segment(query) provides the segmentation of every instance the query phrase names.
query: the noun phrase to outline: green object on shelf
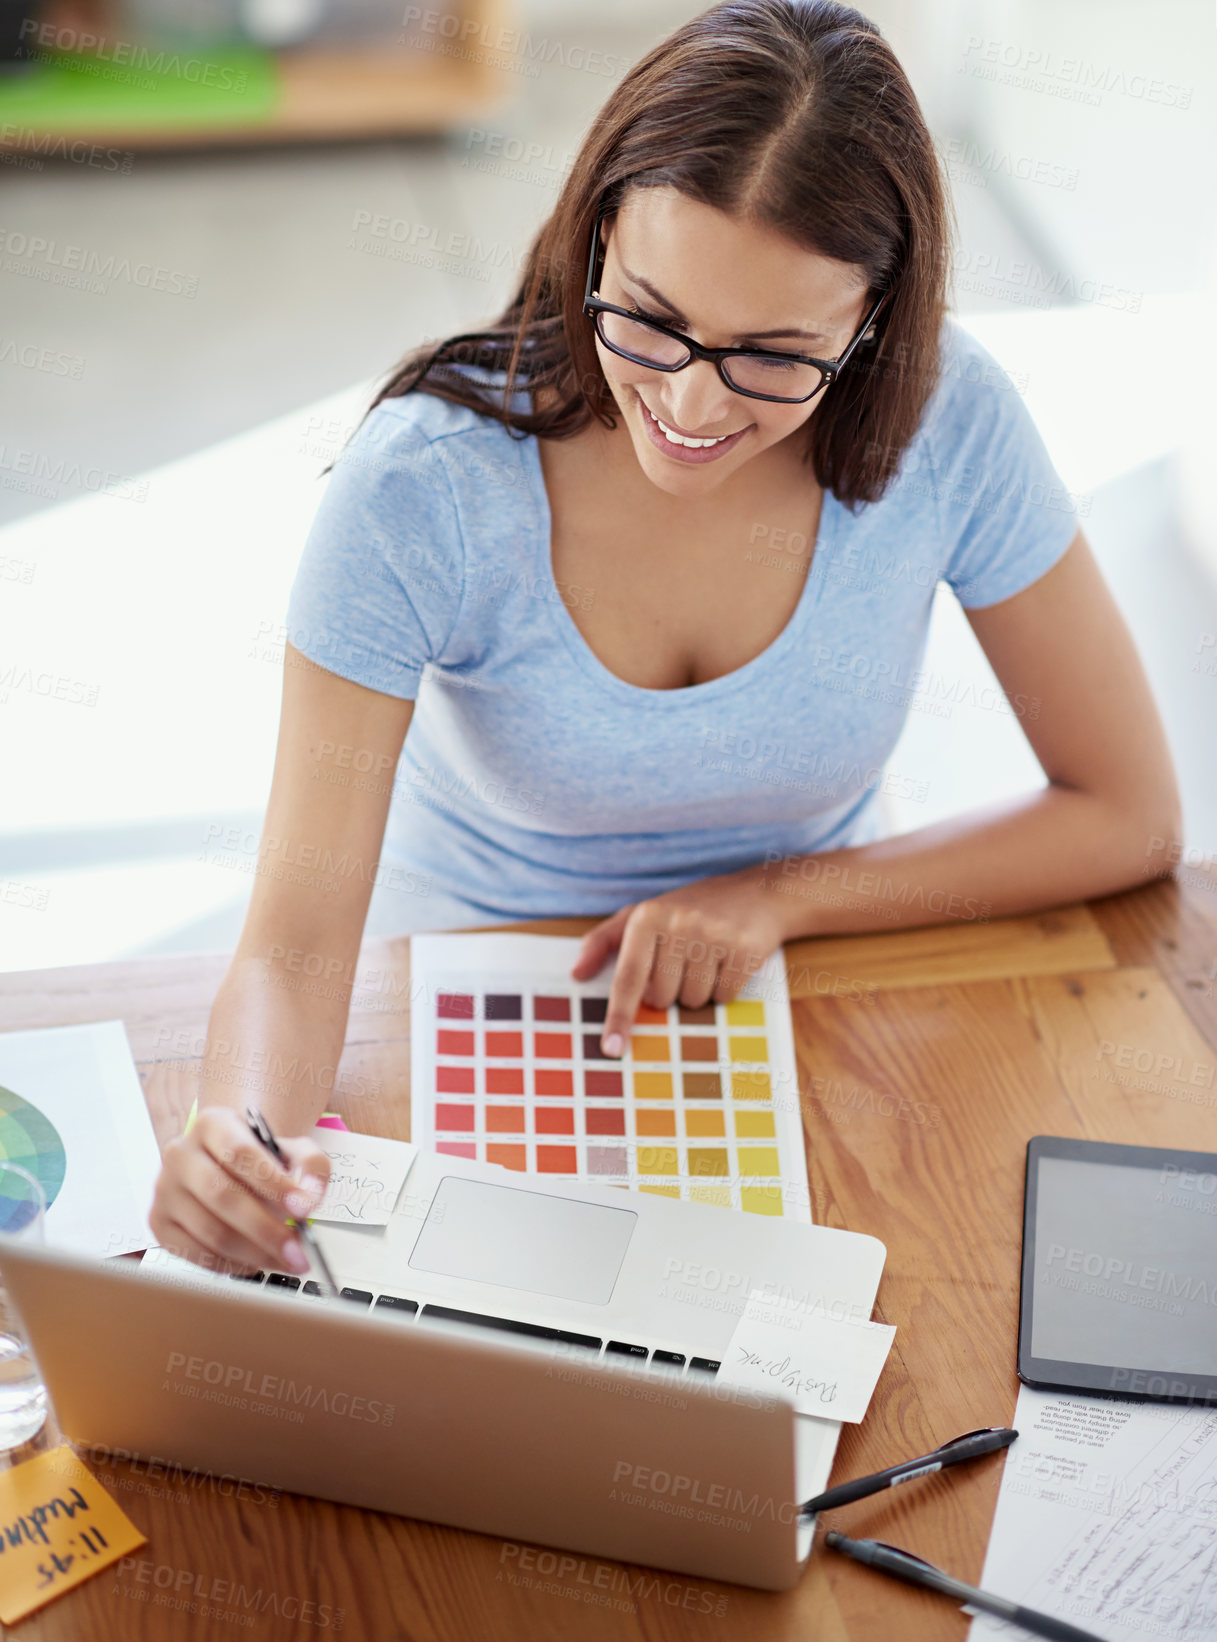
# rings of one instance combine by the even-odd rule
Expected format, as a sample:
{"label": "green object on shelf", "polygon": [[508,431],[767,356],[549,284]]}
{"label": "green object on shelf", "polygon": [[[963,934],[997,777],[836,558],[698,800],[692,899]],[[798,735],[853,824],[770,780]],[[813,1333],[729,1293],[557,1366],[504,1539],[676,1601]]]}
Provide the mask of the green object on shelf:
{"label": "green object on shelf", "polygon": [[0,76],[0,142],[8,125],[22,129],[88,133],[94,130],[170,127],[205,130],[210,127],[267,121],[277,108],[280,87],[275,59],[270,52],[246,46],[179,48],[126,41],[103,41],[99,53],[45,52],[22,72]]}

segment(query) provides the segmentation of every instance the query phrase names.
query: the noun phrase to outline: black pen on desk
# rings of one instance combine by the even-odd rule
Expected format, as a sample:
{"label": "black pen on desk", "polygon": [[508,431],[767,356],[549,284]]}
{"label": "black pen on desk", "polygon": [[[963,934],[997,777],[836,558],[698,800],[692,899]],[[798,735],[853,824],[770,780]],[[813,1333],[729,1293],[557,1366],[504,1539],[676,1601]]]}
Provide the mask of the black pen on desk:
{"label": "black pen on desk", "polygon": [[982,1428],[951,1440],[931,1453],[829,1489],[804,1503],[800,1508],[800,1515],[808,1516],[864,1498],[922,1475],[933,1473],[952,1465],[982,1456],[1006,1447],[1018,1437],[1018,1431],[1008,1428]]}
{"label": "black pen on desk", "polygon": [[[333,1295],[339,1295],[339,1289],[318,1242],[307,1220],[302,1218],[292,1222],[298,1232],[310,1259],[320,1272]],[[290,1164],[260,1111],[251,1105],[246,1107],[246,1119],[251,1131],[260,1142],[282,1166],[286,1170],[290,1170]]]}
{"label": "black pen on desk", "polygon": [[871,1540],[852,1540],[830,1530],[826,1536],[826,1545],[858,1561],[912,1584],[952,1597],[964,1605],[1014,1623],[1031,1633],[1054,1642],[1103,1642],[1102,1638],[1062,1620],[1022,1606],[1012,1601],[978,1589],[958,1580],[913,1554],[882,1542]]}

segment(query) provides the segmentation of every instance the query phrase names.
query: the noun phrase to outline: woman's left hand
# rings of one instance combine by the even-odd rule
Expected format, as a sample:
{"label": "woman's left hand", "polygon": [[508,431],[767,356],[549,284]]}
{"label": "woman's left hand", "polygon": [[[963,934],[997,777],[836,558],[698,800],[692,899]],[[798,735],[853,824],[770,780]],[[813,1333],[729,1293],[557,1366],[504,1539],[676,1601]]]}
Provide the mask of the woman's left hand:
{"label": "woman's left hand", "polygon": [[640,1003],[663,1010],[675,1002],[691,1008],[732,999],[768,957],[787,938],[781,897],[765,891],[762,868],[754,867],[733,874],[709,878],[623,908],[585,935],[571,978],[582,982],[597,974],[614,951],[619,953],[601,1041],[605,1054],[618,1057],[625,1050]]}

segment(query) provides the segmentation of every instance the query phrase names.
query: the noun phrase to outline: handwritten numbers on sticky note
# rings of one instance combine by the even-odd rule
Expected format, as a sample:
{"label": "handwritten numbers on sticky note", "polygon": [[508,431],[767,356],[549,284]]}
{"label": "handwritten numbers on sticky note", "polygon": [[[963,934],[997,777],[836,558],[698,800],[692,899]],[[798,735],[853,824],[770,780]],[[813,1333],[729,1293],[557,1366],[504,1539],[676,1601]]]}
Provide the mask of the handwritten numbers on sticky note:
{"label": "handwritten numbers on sticky note", "polygon": [[719,1381],[779,1395],[794,1403],[797,1412],[839,1421],[858,1422],[863,1418],[894,1338],[895,1328],[863,1320],[836,1320],[823,1309],[804,1309],[754,1292],[750,1297],[722,1360]]}
{"label": "handwritten numbers on sticky note", "polygon": [[59,1447],[0,1473],[0,1622],[9,1626],[147,1542],[109,1494],[67,1446]]}

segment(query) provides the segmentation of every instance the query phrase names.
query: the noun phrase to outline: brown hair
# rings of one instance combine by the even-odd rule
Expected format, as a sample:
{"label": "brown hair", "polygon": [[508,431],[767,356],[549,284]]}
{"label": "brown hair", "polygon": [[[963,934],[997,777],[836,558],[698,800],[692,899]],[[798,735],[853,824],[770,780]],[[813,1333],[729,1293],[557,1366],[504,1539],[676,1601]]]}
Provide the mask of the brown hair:
{"label": "brown hair", "polygon": [[[602,201],[609,222],[631,188],[665,186],[726,213],[770,227],[804,248],[864,270],[868,284],[865,312],[885,289],[894,292],[877,322],[878,346],[860,346],[808,421],[806,456],[820,485],[850,507],[881,497],[919,423],[938,376],[938,341],[946,308],[951,239],[950,204],[934,146],[909,80],[878,28],[858,11],[830,0],[726,0],[684,24],[635,63],[598,114],[552,212],[532,242],[515,296],[502,316],[485,329],[422,345],[408,354],[368,407],[417,389],[474,409],[501,422],[514,436],[571,437],[596,417],[613,429],[615,403],[600,368],[592,325],[581,312],[592,225]],[[501,401],[460,368],[462,363],[506,374]],[[510,408],[522,388],[533,409]],[[548,409],[535,408],[539,389],[548,388]]]}

